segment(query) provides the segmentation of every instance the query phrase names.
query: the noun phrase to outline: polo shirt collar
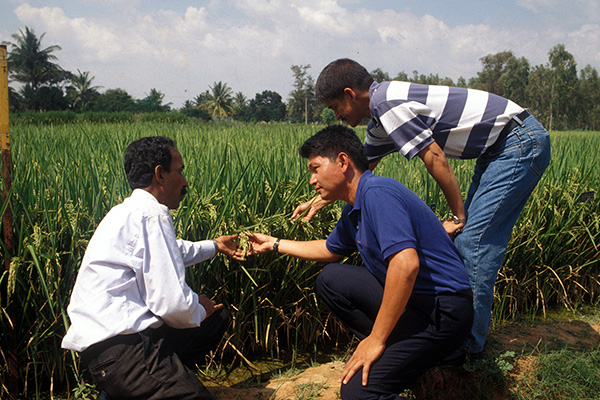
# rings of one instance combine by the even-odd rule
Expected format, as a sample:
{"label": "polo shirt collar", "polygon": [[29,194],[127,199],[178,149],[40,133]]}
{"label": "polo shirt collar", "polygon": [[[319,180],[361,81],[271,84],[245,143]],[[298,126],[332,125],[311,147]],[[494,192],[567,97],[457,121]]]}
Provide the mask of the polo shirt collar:
{"label": "polo shirt collar", "polygon": [[363,192],[368,181],[370,179],[374,176],[370,170],[367,170],[361,175],[357,189],[354,201],[354,205],[352,209],[348,215],[352,215],[356,210],[356,214],[360,212],[362,206],[362,202]]}

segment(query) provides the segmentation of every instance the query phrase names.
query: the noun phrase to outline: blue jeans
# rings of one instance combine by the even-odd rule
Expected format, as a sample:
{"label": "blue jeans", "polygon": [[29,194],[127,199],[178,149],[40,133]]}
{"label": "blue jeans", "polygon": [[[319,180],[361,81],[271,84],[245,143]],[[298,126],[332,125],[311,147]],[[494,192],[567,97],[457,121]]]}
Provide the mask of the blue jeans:
{"label": "blue jeans", "polygon": [[465,203],[467,221],[462,233],[455,238],[455,244],[463,258],[473,291],[474,301],[474,321],[470,336],[463,346],[468,353],[479,353],[483,350],[490,323],[494,287],[498,272],[503,260],[512,230],[523,208],[550,161],[550,142],[548,133],[534,117],[530,116],[522,124],[511,131],[504,140],[495,144],[477,160],[472,180]]}

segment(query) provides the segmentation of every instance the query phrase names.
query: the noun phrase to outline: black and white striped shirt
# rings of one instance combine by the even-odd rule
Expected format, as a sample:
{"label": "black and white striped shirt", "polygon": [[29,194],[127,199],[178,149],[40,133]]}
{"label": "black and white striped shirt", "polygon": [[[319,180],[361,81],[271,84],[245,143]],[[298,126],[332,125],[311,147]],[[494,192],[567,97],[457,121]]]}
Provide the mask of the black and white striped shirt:
{"label": "black and white striped shirt", "polygon": [[494,144],[504,126],[508,123],[513,116],[521,112],[523,108],[511,101],[500,96],[479,90],[454,87],[427,85],[398,81],[380,83],[374,82],[370,88],[370,107],[372,119],[368,126],[365,147],[370,162],[376,160],[394,151],[398,151],[409,160],[434,141],[441,147],[448,158],[470,159],[478,157]]}

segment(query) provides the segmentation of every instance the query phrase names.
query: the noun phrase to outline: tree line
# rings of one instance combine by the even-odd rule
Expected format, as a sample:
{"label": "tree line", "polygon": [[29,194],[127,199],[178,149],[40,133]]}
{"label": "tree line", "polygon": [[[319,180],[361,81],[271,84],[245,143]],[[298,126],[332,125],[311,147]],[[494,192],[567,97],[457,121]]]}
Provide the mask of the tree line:
{"label": "tree line", "polygon": [[[457,81],[434,74],[425,75],[413,70],[412,76],[402,71],[393,76],[378,68],[371,72],[376,81],[399,80],[425,84],[456,86],[480,89],[506,97],[527,108],[550,130],[569,130],[573,129],[600,130],[600,81],[597,70],[589,64],[578,72],[576,61],[562,43],[549,50],[547,64],[532,66],[525,57],[516,57],[510,50],[481,57],[482,70],[469,80],[459,76]],[[14,42],[4,42],[10,49],[8,55],[9,81],[21,83],[18,90],[9,86],[9,103],[11,112],[70,110],[77,112],[99,111],[104,112],[129,112],[136,113],[172,111],[172,103],[164,103],[164,94],[153,88],[141,99],[135,99],[123,89],[113,88],[101,92],[102,87],[93,85],[94,77],[87,71],[73,73],[60,68],[55,52],[62,49],[56,45],[43,48],[41,42],[45,34],[38,37],[32,29],[27,27],[12,36]],[[189,117],[204,119],[235,120],[254,122],[284,121],[307,124],[317,122],[332,123],[335,119],[332,112],[316,101],[314,80],[309,73],[311,65],[292,65],[291,70],[294,77],[293,89],[285,103],[280,93],[266,90],[249,100],[242,92],[236,92],[222,81],[214,82],[209,89],[184,103],[177,111]]]}

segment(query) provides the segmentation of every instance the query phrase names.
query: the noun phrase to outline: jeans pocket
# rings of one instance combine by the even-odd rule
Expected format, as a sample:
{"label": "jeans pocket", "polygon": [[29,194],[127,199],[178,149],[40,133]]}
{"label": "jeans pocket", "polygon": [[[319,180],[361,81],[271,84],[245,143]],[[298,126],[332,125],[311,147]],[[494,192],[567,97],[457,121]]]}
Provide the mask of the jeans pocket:
{"label": "jeans pocket", "polygon": [[531,140],[532,148],[532,159],[530,165],[530,167],[534,173],[536,173],[540,178],[548,166],[550,161],[550,143],[549,136],[544,130],[544,133],[540,133],[532,132],[529,135]]}

